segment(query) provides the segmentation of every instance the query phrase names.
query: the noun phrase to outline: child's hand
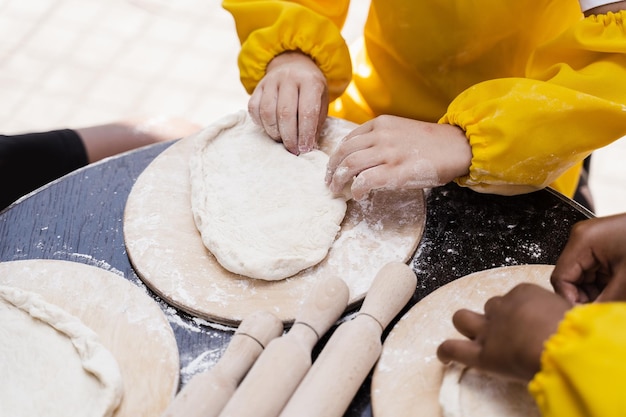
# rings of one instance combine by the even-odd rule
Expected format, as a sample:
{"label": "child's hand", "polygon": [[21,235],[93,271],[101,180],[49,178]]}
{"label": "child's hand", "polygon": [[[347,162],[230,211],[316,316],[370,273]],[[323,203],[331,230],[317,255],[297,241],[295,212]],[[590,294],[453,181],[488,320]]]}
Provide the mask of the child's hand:
{"label": "child's hand", "polygon": [[574,225],[567,243],[557,261],[556,266],[552,274],[551,281],[557,293],[563,296],[572,303],[584,303],[592,301],[626,301],[626,214],[611,216],[586,220]]}
{"label": "child's hand", "polygon": [[269,136],[278,141],[282,141],[287,150],[296,155],[312,151],[319,136],[321,127],[326,119],[328,108],[328,93],[327,82],[323,74],[311,58],[301,52],[291,51],[276,56],[268,65],[266,74],[256,87],[249,100],[248,109],[253,121],[263,127]]}
{"label": "child's hand", "polygon": [[380,116],[361,125],[345,137],[332,154],[329,162],[326,180],[332,192],[340,193],[348,183],[354,179],[351,188],[353,199],[362,200],[374,189],[410,189],[429,188],[446,184],[458,177],[468,173],[472,155],[470,146],[464,132],[458,127],[445,124],[428,123],[394,116]]}
{"label": "child's hand", "polygon": [[484,305],[484,315],[466,310],[459,310],[453,316],[454,327],[470,340],[446,340],[438,347],[437,356],[444,363],[453,361],[511,378],[529,381],[540,368],[540,359],[544,343],[557,329],[559,323],[570,306],[563,298],[545,289],[533,284],[520,284],[505,295],[491,298]]}

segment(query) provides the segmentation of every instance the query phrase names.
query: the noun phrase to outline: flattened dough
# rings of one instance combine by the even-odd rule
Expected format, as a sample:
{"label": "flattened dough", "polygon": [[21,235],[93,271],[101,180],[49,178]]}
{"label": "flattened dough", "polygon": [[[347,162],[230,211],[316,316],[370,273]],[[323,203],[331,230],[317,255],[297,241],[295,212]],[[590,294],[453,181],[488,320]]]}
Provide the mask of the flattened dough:
{"label": "flattened dough", "polygon": [[[328,254],[320,263],[286,279],[270,281],[245,277],[231,272],[222,267],[203,243],[192,216],[190,188],[190,158],[194,151],[194,135],[179,140],[157,156],[138,177],[128,197],[124,214],[124,239],[129,259],[142,281],[167,302],[197,317],[231,326],[237,326],[243,318],[258,310],[269,310],[286,323],[293,321],[303,301],[321,276],[340,276],[350,287],[350,307],[354,306],[364,298],[378,270],[387,263],[395,261],[407,262],[415,251],[422,235],[426,217],[425,199],[423,190],[386,191],[373,193],[363,201],[349,200],[339,235],[332,245]],[[357,125],[342,119],[328,118],[321,132],[319,146],[323,152],[330,154],[341,137],[332,137],[326,132],[337,132],[339,128],[346,134]]]}
{"label": "flattened dough", "polygon": [[540,412],[534,400],[526,388],[526,384],[515,381],[510,381],[483,373],[477,370],[468,368],[458,364],[452,363],[445,368],[439,396],[439,400],[443,417],[541,417]]}
{"label": "flattened dough", "polygon": [[195,136],[195,150],[190,159],[191,204],[195,222],[204,244],[224,268],[231,272],[248,277],[272,281],[284,279],[318,263],[325,258],[340,229],[340,225],[346,213],[346,198],[333,196],[324,181],[329,156],[319,149],[297,156],[287,151],[282,144],[271,139],[260,127],[253,123],[247,112],[242,111],[225,117]]}
{"label": "flattened dough", "polygon": [[3,415],[17,417],[52,416],[111,417],[121,401],[123,393],[123,382],[119,367],[114,357],[100,342],[96,333],[74,316],[57,306],[47,302],[38,294],[8,286],[0,286],[0,385],[0,402]]}
{"label": "flattened dough", "polygon": [[[78,319],[97,334],[101,343],[115,357],[121,373],[124,389],[122,401],[112,417],[137,417],[160,416],[174,397],[179,385],[180,366],[178,350],[172,327],[158,304],[145,290],[112,271],[83,263],[50,259],[31,259],[0,262],[0,285],[8,286],[38,294],[47,302],[57,306]],[[56,383],[55,378],[40,378],[46,389]],[[67,412],[64,417],[80,415]],[[41,413],[34,416],[47,416],[53,414]],[[4,416],[0,405],[0,415]],[[0,375],[0,387],[3,380]]]}

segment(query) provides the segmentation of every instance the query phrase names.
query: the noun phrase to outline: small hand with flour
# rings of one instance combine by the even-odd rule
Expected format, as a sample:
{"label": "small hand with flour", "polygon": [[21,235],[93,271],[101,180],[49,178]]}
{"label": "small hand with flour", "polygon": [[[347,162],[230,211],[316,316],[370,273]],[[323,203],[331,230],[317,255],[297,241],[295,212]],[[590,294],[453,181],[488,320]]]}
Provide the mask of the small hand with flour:
{"label": "small hand with flour", "polygon": [[437,356],[444,363],[454,361],[506,377],[526,381],[531,380],[540,367],[540,359],[544,343],[557,329],[558,325],[571,305],[563,298],[541,287],[531,284],[520,284],[503,296],[493,297],[486,302],[484,308],[485,315],[467,310],[459,310],[452,316],[453,324],[460,333],[469,339],[462,340],[450,339],[445,341],[438,347]]}
{"label": "small hand with flour", "polygon": [[592,301],[626,301],[626,214],[589,219],[575,224],[571,231],[569,239],[560,256],[551,277],[551,281],[556,292],[562,295],[572,303],[584,303]]}
{"label": "small hand with flour", "polygon": [[412,189],[429,188],[446,184],[458,177],[468,173],[472,155],[470,146],[464,132],[456,126],[424,122],[400,117],[384,115],[380,116],[361,125],[346,136],[332,154],[329,161],[326,182],[334,193],[340,193],[349,182],[353,180],[351,189],[354,199],[362,200],[374,189]]}
{"label": "small hand with flour", "polygon": [[248,110],[255,123],[263,127],[269,136],[278,141],[282,141],[286,149],[293,154],[305,153],[315,148],[323,124],[326,119],[328,108],[328,91],[327,82],[323,74],[312,59],[299,51],[289,51],[276,56],[267,67],[266,74],[256,87],[248,102]]}

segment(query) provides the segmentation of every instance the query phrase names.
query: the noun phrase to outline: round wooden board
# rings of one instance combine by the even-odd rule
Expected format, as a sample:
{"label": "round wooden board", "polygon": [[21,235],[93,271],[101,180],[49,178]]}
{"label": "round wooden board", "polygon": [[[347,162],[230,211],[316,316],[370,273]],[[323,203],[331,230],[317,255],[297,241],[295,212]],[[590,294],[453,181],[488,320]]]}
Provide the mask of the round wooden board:
{"label": "round wooden board", "polygon": [[123,378],[124,392],[122,402],[115,413],[114,417],[147,417],[158,416],[166,409],[178,389],[179,377],[179,354],[173,332],[165,316],[154,300],[139,288],[116,274],[96,267],[69,261],[51,260],[20,260],[0,263],[0,285],[12,286],[39,294],[47,301],[60,307],[77,318],[99,335],[101,343],[116,357]]}
{"label": "round wooden board", "polygon": [[462,307],[482,313],[484,304],[491,297],[504,294],[518,284],[524,282],[529,282],[551,289],[550,276],[553,269],[553,265],[519,265],[491,269],[473,273],[444,285],[422,299],[406,313],[394,327],[384,342],[382,354],[374,370],[371,387],[372,408],[374,417],[441,417],[442,413],[439,404],[439,390],[443,379],[444,365],[437,359],[436,350],[440,343],[448,338],[464,338],[452,325],[452,314]]}
{"label": "round wooden board", "polygon": [[[293,322],[301,304],[319,277],[332,275],[342,278],[350,289],[350,307],[362,301],[379,269],[390,261],[408,261],[416,249],[423,232],[425,220],[425,201],[423,190],[396,192],[376,192],[363,202],[350,201],[339,235],[325,259],[317,265],[284,280],[270,281],[252,279],[226,271],[205,247],[193,219],[190,197],[189,157],[193,149],[195,136],[190,136],[175,143],[156,158],[140,175],[130,193],[124,212],[124,237],[129,258],[138,275],[152,290],[169,303],[195,316],[211,321],[234,326],[251,313],[261,310],[269,310],[286,323]],[[339,125],[332,126],[334,132],[342,129],[346,134],[356,126],[340,119],[328,119],[326,130],[331,122]],[[343,136],[330,138],[322,134],[320,149],[328,153]]]}

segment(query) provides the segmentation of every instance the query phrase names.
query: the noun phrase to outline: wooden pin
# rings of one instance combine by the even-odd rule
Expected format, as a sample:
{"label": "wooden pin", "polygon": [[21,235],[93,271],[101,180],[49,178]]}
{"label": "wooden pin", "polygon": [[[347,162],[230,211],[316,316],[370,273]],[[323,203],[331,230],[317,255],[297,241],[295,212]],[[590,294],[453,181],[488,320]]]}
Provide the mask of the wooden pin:
{"label": "wooden pin", "polygon": [[161,417],[217,417],[248,371],[270,341],[281,335],[284,329],[282,321],[272,314],[265,311],[259,311],[245,318],[240,324],[224,353],[217,363],[210,370],[194,375],[191,379],[176,396]]}
{"label": "wooden pin", "polygon": [[290,330],[281,337],[272,340],[250,370],[222,411],[219,417],[276,417],[310,367],[312,362],[312,350],[319,339],[341,315],[347,306],[349,295],[349,289],[343,280],[336,278],[327,278],[317,284],[311,293],[305,300]]}
{"label": "wooden pin", "polygon": [[417,279],[410,267],[403,263],[393,262],[384,266],[377,274],[358,314],[352,320],[342,323],[334,332],[308,372],[282,411],[279,417],[339,417],[343,416],[362,383],[380,356],[382,349],[382,332],[407,303],[415,291]]}

